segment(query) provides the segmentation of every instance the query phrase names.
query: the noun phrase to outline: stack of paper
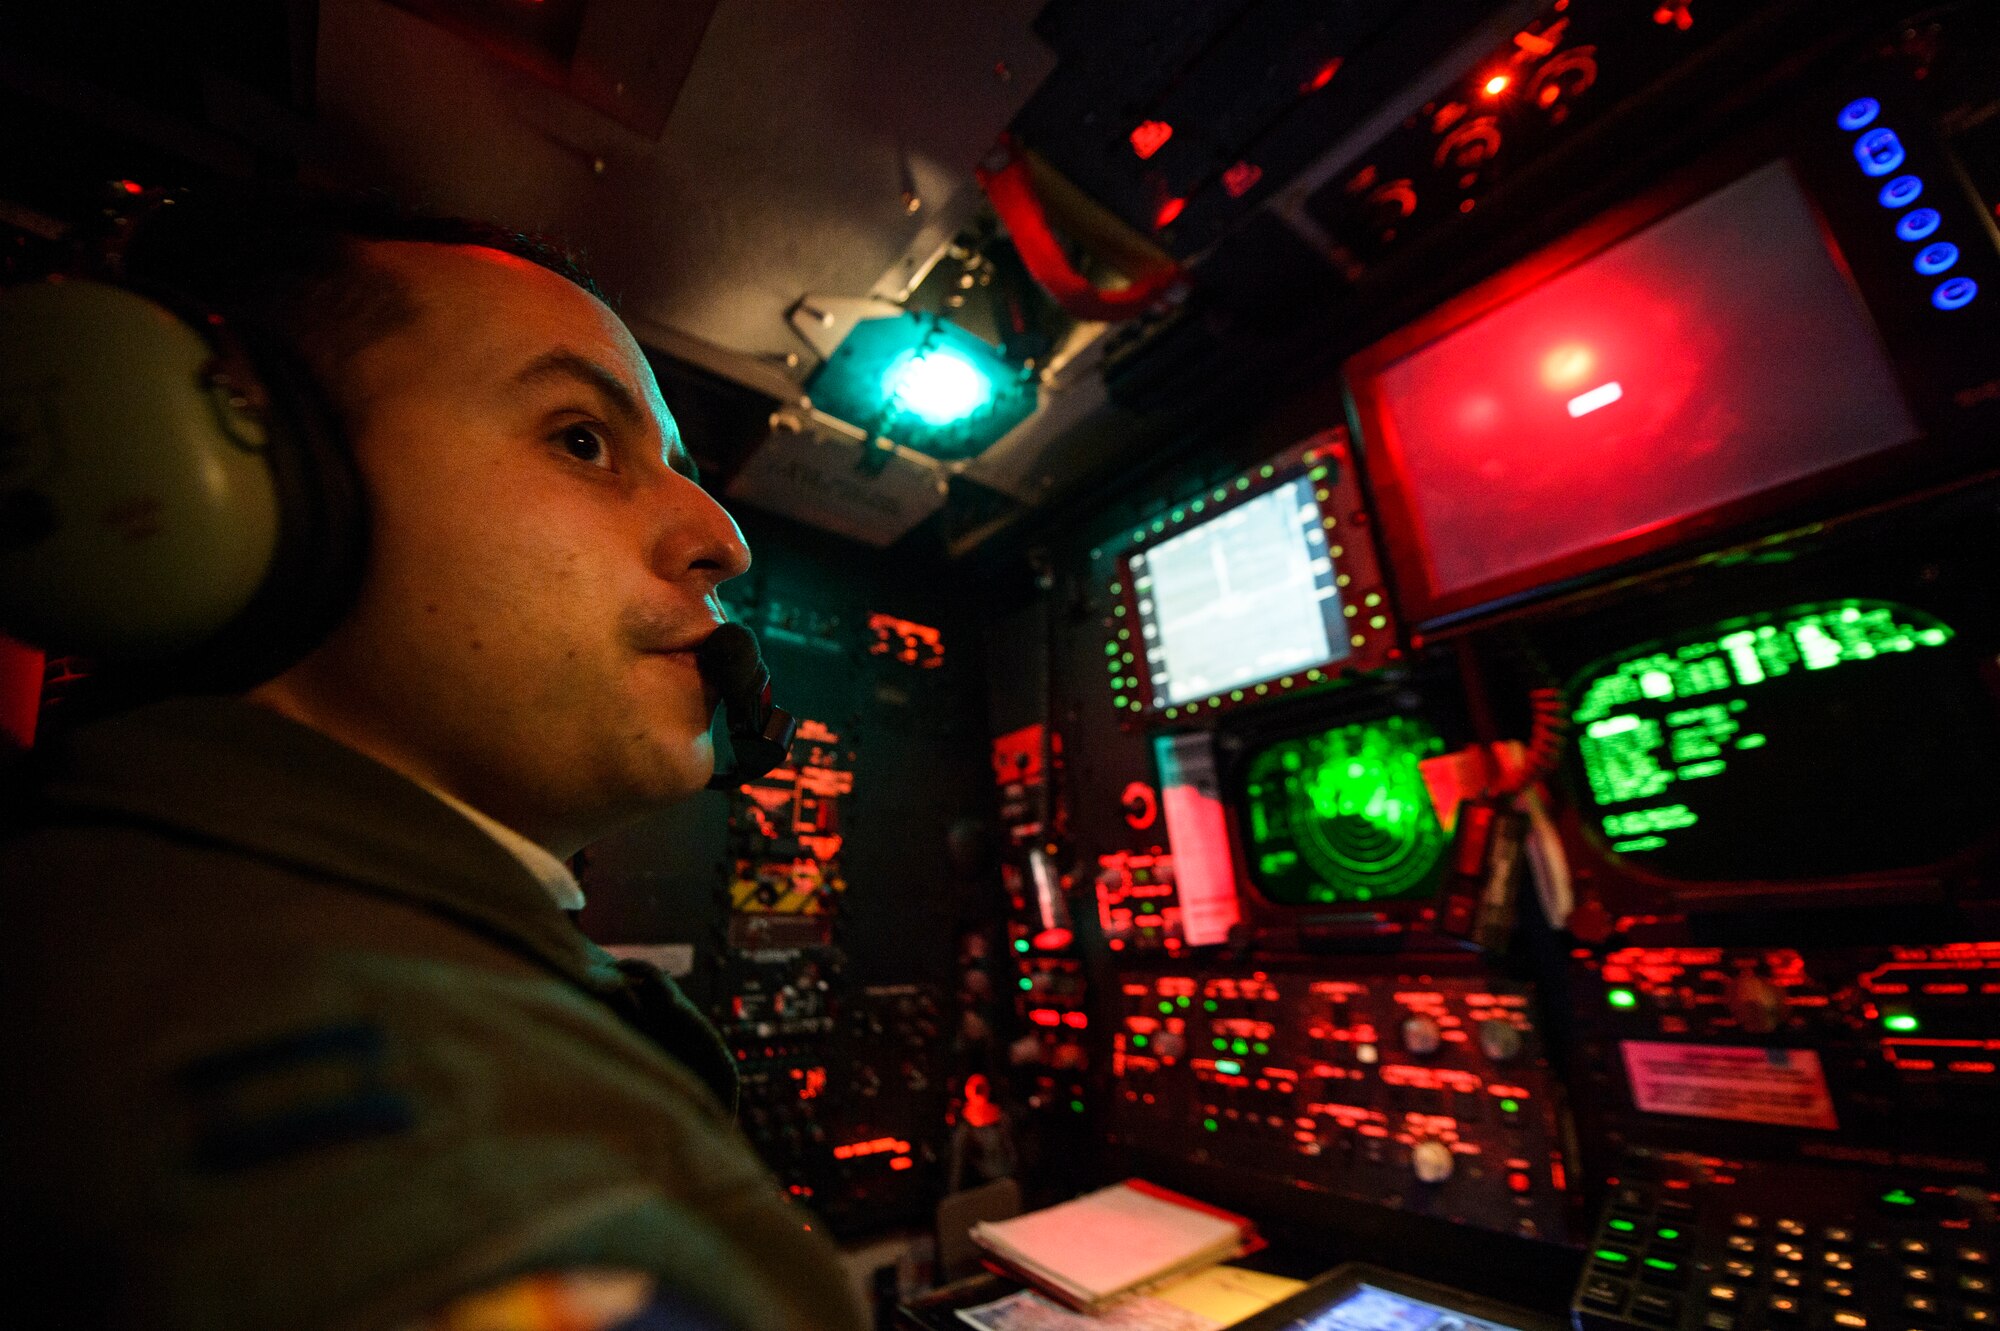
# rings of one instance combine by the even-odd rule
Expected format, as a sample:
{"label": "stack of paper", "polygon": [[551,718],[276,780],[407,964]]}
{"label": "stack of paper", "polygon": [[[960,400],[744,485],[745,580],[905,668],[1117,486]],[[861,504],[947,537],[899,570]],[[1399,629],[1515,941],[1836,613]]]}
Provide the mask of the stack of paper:
{"label": "stack of paper", "polygon": [[1236,1256],[1259,1245],[1253,1224],[1248,1220],[1134,1178],[1047,1209],[1007,1220],[975,1224],[970,1235],[999,1266],[1077,1309],[1095,1313],[1117,1299]]}

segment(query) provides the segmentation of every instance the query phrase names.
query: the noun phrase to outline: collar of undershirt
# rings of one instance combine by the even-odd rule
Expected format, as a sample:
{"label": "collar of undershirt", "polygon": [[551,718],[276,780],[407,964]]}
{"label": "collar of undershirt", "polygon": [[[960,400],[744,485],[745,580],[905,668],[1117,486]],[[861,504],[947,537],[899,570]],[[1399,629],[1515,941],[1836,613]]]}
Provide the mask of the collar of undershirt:
{"label": "collar of undershirt", "polygon": [[513,856],[525,867],[560,909],[570,911],[583,910],[585,898],[578,880],[564,863],[545,848],[454,796],[427,783],[423,783],[425,789],[473,823]]}

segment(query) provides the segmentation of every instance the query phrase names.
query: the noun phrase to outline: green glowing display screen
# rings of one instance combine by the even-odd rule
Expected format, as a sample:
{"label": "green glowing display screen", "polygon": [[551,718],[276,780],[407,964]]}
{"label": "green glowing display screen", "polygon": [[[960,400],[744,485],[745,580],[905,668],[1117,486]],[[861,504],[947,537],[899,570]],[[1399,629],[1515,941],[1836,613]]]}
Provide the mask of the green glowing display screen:
{"label": "green glowing display screen", "polygon": [[1594,664],[1571,683],[1574,706],[1571,772],[1587,828],[1610,855],[1654,876],[1690,882],[1779,881],[1910,870],[1946,860],[1983,839],[2000,799],[2000,721],[1971,654],[1942,621],[1912,608],[1882,601],[1852,600],[1802,605],[1722,622]]}
{"label": "green glowing display screen", "polygon": [[1444,742],[1434,729],[1416,718],[1397,716],[1347,725],[1274,743],[1255,753],[1246,767],[1243,809],[1250,881],[1264,897],[1283,906],[1420,899],[1436,894],[1447,843],[1418,768],[1421,760],[1444,752]]}

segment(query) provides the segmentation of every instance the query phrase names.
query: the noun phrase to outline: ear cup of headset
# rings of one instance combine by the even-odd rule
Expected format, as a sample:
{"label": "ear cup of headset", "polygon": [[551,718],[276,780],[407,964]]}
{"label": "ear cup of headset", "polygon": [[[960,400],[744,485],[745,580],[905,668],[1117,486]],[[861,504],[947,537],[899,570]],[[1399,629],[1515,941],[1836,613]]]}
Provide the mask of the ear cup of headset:
{"label": "ear cup of headset", "polygon": [[88,280],[56,280],[0,292],[0,630],[56,653],[76,654],[175,688],[241,689],[277,673],[316,643],[353,602],[366,549],[365,506],[350,454],[316,385],[277,340],[124,288]]}

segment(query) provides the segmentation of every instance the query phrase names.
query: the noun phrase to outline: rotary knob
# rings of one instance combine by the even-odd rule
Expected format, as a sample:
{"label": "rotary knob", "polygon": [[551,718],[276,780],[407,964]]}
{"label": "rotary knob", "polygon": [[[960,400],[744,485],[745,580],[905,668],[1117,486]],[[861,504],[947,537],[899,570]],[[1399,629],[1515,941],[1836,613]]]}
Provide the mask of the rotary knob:
{"label": "rotary knob", "polygon": [[1522,1052],[1524,1043],[1520,1030],[1511,1023],[1501,1019],[1489,1018],[1479,1022],[1476,1029],[1479,1048],[1487,1059],[1496,1063],[1505,1063],[1517,1058]]}
{"label": "rotary knob", "polygon": [[1762,977],[1752,974],[1741,974],[1731,979],[1727,992],[1727,1003],[1732,1014],[1745,1031],[1754,1034],[1770,1034],[1782,1025],[1786,1012],[1786,1002],[1783,993]]}
{"label": "rotary knob", "polygon": [[1454,1168],[1454,1159],[1448,1146],[1439,1140],[1426,1138],[1415,1143],[1412,1148],[1410,1161],[1411,1169],[1420,1182],[1433,1185],[1441,1183],[1450,1177]]}
{"label": "rotary knob", "polygon": [[1442,1045],[1442,1031],[1438,1023],[1431,1017],[1418,1015],[1405,1019],[1401,1029],[1402,1040],[1406,1051],[1420,1056],[1434,1054]]}

